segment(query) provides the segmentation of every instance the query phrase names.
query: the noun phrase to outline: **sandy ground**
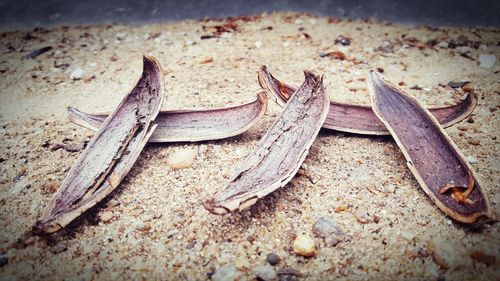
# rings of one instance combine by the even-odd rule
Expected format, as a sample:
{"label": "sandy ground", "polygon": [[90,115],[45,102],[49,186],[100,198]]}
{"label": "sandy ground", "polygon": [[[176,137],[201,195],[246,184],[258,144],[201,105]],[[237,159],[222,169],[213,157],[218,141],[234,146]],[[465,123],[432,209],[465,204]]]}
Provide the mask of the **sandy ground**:
{"label": "sandy ground", "polygon": [[[256,17],[248,21],[187,21],[130,27],[117,25],[42,29],[25,32],[1,32],[0,54],[0,151],[0,280],[87,280],[146,279],[205,280],[222,265],[234,265],[241,280],[254,280],[253,268],[266,264],[266,255],[274,251],[282,261],[272,269],[276,271],[292,268],[302,273],[301,280],[434,280],[494,280],[500,278],[500,224],[488,225],[481,229],[466,227],[454,222],[431,203],[406,166],[404,157],[390,137],[365,137],[325,130],[320,132],[303,166],[310,176],[296,176],[289,184],[269,195],[247,211],[223,216],[210,215],[201,205],[202,200],[225,185],[225,177],[254,147],[281,109],[272,102],[264,118],[242,135],[224,140],[199,143],[148,145],[124,182],[105,201],[59,233],[49,237],[24,237],[24,245],[14,243],[28,231],[40,215],[79,153],[62,150],[50,151],[53,143],[79,144],[90,139],[94,133],[68,122],[64,108],[71,105],[89,112],[111,111],[140,77],[143,53],[157,57],[165,69],[166,95],[163,109],[236,105],[253,100],[260,89],[256,77],[259,66],[265,63],[276,76],[293,85],[299,85],[303,79],[302,70],[309,69],[324,73],[325,85],[331,99],[366,104],[370,103],[365,80],[368,69],[380,66],[389,80],[404,83],[403,87],[427,105],[453,104],[464,92],[445,85],[450,81],[467,81],[481,99],[471,118],[446,130],[462,151],[472,161],[495,213],[499,214],[499,154],[500,62],[489,68],[479,67],[478,54],[494,54],[500,58],[500,28],[457,29],[399,26],[371,21],[340,21],[298,14],[278,13]],[[313,236],[311,227],[321,216],[330,216],[346,232],[346,239],[332,248],[315,236],[318,253],[310,259],[296,255],[291,247],[297,234]],[[428,245],[437,236],[449,242],[458,260],[448,270],[437,262]],[[198,154],[192,167],[180,170],[170,170],[166,160],[171,153],[185,147],[198,149]],[[211,39],[202,40],[199,36],[212,34],[211,26],[229,23],[237,24],[236,30]],[[23,58],[29,51],[52,45],[52,50],[34,59]],[[465,35],[471,42],[456,48],[447,48],[445,42],[456,40]],[[347,60],[319,56],[320,52],[339,51],[346,53]],[[435,38],[438,45],[420,49],[410,42],[425,42]],[[470,258],[475,251],[493,257],[493,265],[480,258]],[[333,43],[341,35],[352,38],[349,47]],[[79,68],[84,72],[81,80],[70,80],[70,74]],[[112,213],[112,219],[101,220],[103,212]]]}

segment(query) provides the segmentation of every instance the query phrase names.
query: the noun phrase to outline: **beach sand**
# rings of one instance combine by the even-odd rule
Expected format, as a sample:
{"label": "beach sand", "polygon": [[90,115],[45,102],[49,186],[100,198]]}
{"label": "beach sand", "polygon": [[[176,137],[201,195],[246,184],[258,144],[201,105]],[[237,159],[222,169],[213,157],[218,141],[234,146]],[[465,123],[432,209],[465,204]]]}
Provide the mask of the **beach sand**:
{"label": "beach sand", "polygon": [[[369,137],[322,129],[302,166],[308,176],[297,175],[290,183],[269,195],[247,210],[223,216],[211,215],[201,204],[204,199],[223,187],[233,168],[249,154],[281,111],[272,101],[263,119],[244,134],[224,140],[193,143],[148,144],[124,182],[105,200],[59,233],[48,237],[26,236],[81,152],[50,149],[56,143],[81,144],[93,137],[93,132],[68,122],[65,107],[72,106],[88,112],[112,111],[141,76],[143,53],[158,58],[165,71],[166,96],[162,108],[217,107],[241,104],[253,100],[260,90],[256,71],[265,64],[273,74],[290,85],[297,86],[303,82],[303,70],[313,70],[324,75],[325,88],[332,100],[369,105],[366,79],[369,68],[382,68],[385,76],[429,106],[452,105],[464,96],[464,90],[446,86],[449,81],[470,81],[465,90],[477,93],[480,102],[471,117],[446,130],[477,172],[494,213],[499,214],[499,156],[500,62],[489,68],[479,66],[479,54],[493,54],[500,58],[500,28],[434,28],[422,26],[404,26],[368,20],[347,21],[294,13],[273,13],[234,19],[186,21],[136,26],[111,25],[56,28],[6,32],[0,34],[0,152],[0,280],[114,280],[119,279],[206,280],[223,265],[235,266],[239,280],[255,280],[254,268],[266,264],[266,255],[275,252],[282,260],[268,271],[284,273],[283,269],[294,269],[303,275],[280,275],[281,279],[297,277],[302,280],[497,280],[500,275],[500,229],[498,223],[480,228],[464,226],[453,221],[433,204],[408,169],[403,155],[391,137]],[[332,248],[312,233],[312,225],[323,216],[331,217],[345,232],[344,240]],[[191,168],[171,170],[166,162],[172,153],[186,148],[197,149],[197,156]],[[308,258],[299,256],[292,250],[295,237],[303,234],[313,238],[317,248],[316,256]],[[54,48],[34,59],[22,58],[31,51],[46,46]],[[347,56],[344,60],[319,55],[339,50]],[[223,26],[228,32],[217,33],[218,38],[200,39],[205,35],[214,35],[215,26]],[[341,35],[350,38],[350,45],[334,44]],[[432,245],[442,240],[447,243],[434,254]]]}

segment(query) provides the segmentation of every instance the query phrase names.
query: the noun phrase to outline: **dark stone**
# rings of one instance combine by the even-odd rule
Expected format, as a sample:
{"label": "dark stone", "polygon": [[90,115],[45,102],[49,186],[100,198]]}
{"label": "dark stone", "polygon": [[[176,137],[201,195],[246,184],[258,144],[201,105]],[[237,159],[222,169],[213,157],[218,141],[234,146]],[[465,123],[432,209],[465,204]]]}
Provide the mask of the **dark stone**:
{"label": "dark stone", "polygon": [[0,267],[2,267],[7,264],[8,264],[8,257],[3,255],[1,256],[0,257]]}
{"label": "dark stone", "polygon": [[352,43],[351,42],[350,38],[342,36],[339,36],[339,37],[335,39],[334,44],[340,44],[344,46],[348,46]]}
{"label": "dark stone", "polygon": [[455,81],[452,81],[448,82],[448,85],[453,88],[456,89],[456,88],[460,88],[469,83],[469,81],[461,81],[457,82]]}
{"label": "dark stone", "polygon": [[268,255],[267,253],[266,260],[269,264],[274,266],[274,265],[278,264],[281,260],[279,256],[274,253],[269,253]]}

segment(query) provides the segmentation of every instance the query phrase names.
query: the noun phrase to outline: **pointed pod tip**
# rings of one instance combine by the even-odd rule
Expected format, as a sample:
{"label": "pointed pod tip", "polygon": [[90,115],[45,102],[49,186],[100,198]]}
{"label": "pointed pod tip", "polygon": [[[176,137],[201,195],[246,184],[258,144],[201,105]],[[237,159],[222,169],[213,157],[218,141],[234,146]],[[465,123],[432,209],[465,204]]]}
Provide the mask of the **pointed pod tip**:
{"label": "pointed pod tip", "polygon": [[230,212],[227,208],[219,206],[217,203],[215,198],[211,197],[203,201],[203,205],[206,210],[213,214],[219,215],[223,215],[228,213]]}
{"label": "pointed pod tip", "polygon": [[151,64],[156,66],[163,75],[164,71],[158,59],[152,56],[147,55],[143,55],[143,66],[145,69],[147,65],[151,65]]}
{"label": "pointed pod tip", "polygon": [[316,72],[314,71],[309,70],[305,70],[303,71],[305,76],[307,77],[308,76],[312,76],[316,77],[318,76]]}
{"label": "pointed pod tip", "polygon": [[85,114],[76,108],[68,106],[67,109],[68,118],[72,121],[74,122],[73,119],[74,118],[76,117],[77,119],[83,117]]}
{"label": "pointed pod tip", "polygon": [[369,72],[369,76],[370,80],[374,81],[375,80],[382,80],[384,79],[382,74],[376,69],[370,69]]}
{"label": "pointed pod tip", "polygon": [[63,228],[62,227],[59,223],[54,222],[48,223],[41,220],[38,220],[32,228],[32,233],[36,235],[41,235],[53,233],[58,231]]}
{"label": "pointed pod tip", "polygon": [[265,91],[260,91],[257,95],[257,99],[262,102],[265,103],[263,102],[267,102],[267,96]]}
{"label": "pointed pod tip", "polygon": [[322,79],[323,75],[321,75],[321,76],[314,71],[304,70],[304,75],[306,80],[310,80],[309,79],[313,80],[317,82],[322,82],[323,78]]}
{"label": "pointed pod tip", "polygon": [[79,111],[75,108],[69,106],[66,108],[67,112],[67,113],[71,121],[71,117],[74,115],[78,115],[79,113]]}
{"label": "pointed pod tip", "polygon": [[147,55],[143,55],[143,61],[146,62],[154,61],[157,59],[152,56]]}
{"label": "pointed pod tip", "polygon": [[265,83],[266,78],[264,77],[268,77],[270,74],[267,68],[267,66],[263,65],[262,64],[259,68],[258,73],[258,80],[260,85],[263,86],[267,83]]}
{"label": "pointed pod tip", "polygon": [[367,82],[369,86],[370,97],[376,95],[378,91],[375,90],[378,89],[382,87],[387,85],[387,81],[386,81],[384,76],[375,68],[369,70]]}

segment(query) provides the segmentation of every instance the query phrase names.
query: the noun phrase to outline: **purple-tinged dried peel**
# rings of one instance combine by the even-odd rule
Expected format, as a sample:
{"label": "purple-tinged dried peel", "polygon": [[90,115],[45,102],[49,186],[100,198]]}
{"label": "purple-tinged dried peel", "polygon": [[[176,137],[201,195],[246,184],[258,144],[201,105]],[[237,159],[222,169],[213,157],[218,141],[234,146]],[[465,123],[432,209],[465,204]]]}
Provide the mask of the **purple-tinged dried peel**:
{"label": "purple-tinged dried peel", "polygon": [[[373,112],[371,106],[354,105],[330,101],[330,109],[324,124],[323,128],[352,133],[371,135],[389,135],[389,132],[385,126],[376,116]],[[448,127],[463,120],[470,115],[477,105],[477,97],[473,94],[467,94],[466,98],[456,105],[446,107],[430,108],[429,110],[437,119],[442,127]],[[283,107],[288,99],[295,92],[294,88],[278,80],[269,72],[265,66],[262,66],[258,74],[259,82],[262,88],[268,94],[269,98],[274,100],[277,104]]]}
{"label": "purple-tinged dried peel", "polygon": [[228,182],[224,190],[218,192],[204,202],[204,207],[212,213],[222,215],[233,211],[246,209],[252,205],[259,199],[288,183],[299,169],[306,156],[326,117],[328,110],[329,100],[323,89],[322,78],[310,72],[305,72],[305,81],[302,85],[291,97],[280,116],[273,124],[251,154],[242,162]]}
{"label": "purple-tinged dried peel", "polygon": [[143,72],[141,77],[134,89],[124,98],[117,108],[104,122],[102,126],[89,143],[69,172],[56,193],[42,217],[37,221],[34,229],[36,233],[52,233],[64,227],[77,217],[100,201],[114,190],[120,183],[134,163],[156,127],[152,122],[158,114],[163,98],[164,90],[162,69],[158,61],[151,57],[144,57]]}
{"label": "purple-tinged dried peel", "polygon": [[491,217],[491,208],[487,197],[483,191],[477,177],[458,148],[439,124],[434,116],[413,97],[395,85],[385,80],[382,75],[375,71],[370,71],[368,82],[374,112],[388,129],[406,158],[408,166],[421,186],[439,208],[455,220],[465,223],[472,223],[482,216]]}
{"label": "purple-tinged dried peel", "polygon": [[[167,111],[160,111],[154,122],[158,125],[148,142],[192,142],[221,139],[231,137],[243,133],[254,125],[264,114],[267,108],[268,101],[265,93],[261,92],[255,101],[240,105],[231,107],[207,109],[183,109]],[[107,116],[107,114],[90,114],[84,113],[74,108],[68,108],[69,119],[73,122],[81,126],[94,130],[98,130]]]}

